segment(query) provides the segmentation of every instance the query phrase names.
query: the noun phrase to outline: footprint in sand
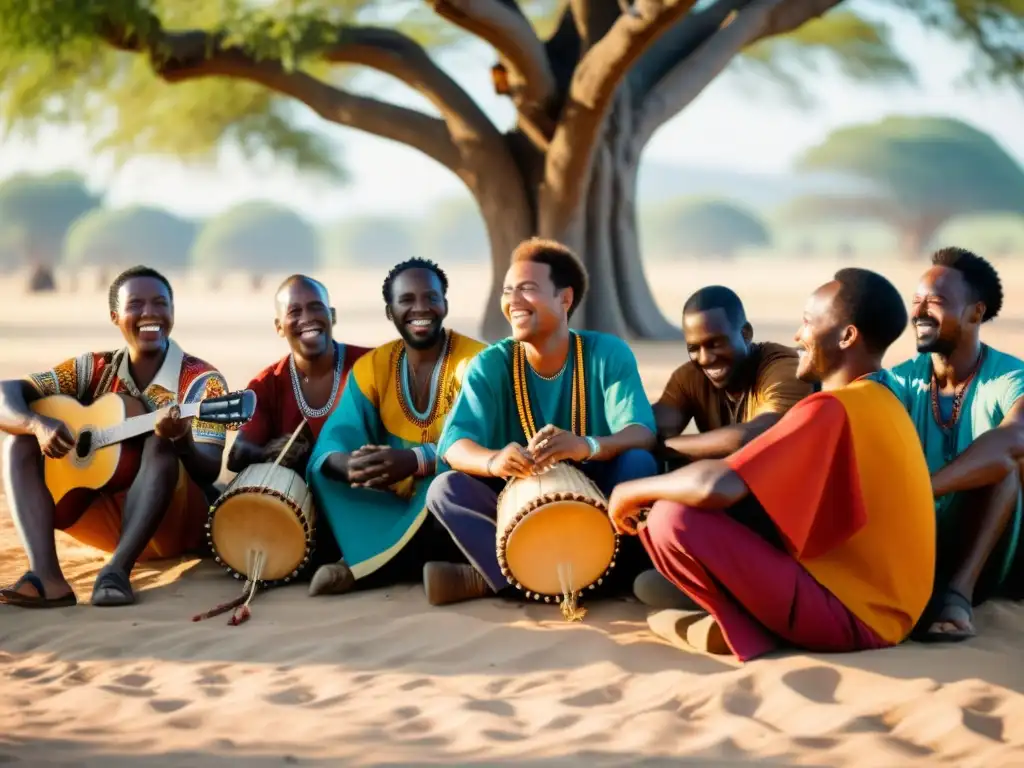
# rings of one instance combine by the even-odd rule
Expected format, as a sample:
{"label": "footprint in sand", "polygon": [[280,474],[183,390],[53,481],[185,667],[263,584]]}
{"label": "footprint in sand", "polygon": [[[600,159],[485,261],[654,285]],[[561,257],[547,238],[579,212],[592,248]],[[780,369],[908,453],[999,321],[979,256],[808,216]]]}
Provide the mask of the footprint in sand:
{"label": "footprint in sand", "polygon": [[351,698],[351,694],[346,693],[311,702],[307,706],[307,708],[317,710],[328,709],[346,702]]}
{"label": "footprint in sand", "polygon": [[62,683],[66,686],[73,686],[86,685],[92,682],[97,676],[97,671],[87,668],[78,668],[63,677]]}
{"label": "footprint in sand", "polygon": [[155,695],[154,691],[146,688],[153,679],[147,676],[138,674],[128,674],[114,680],[114,684],[103,685],[101,688],[109,692],[121,695],[137,697],[150,697]]}
{"label": "footprint in sand", "polygon": [[516,733],[508,731],[490,730],[483,730],[482,735],[491,740],[506,742],[511,742],[522,741],[528,737],[524,734]]}
{"label": "footprint in sand", "polygon": [[568,729],[576,725],[582,719],[577,715],[563,715],[555,718],[544,726],[545,729],[558,730]]}
{"label": "footprint in sand", "polygon": [[723,709],[729,713],[741,717],[752,718],[763,703],[763,697],[756,692],[753,681],[749,678],[743,678],[733,685],[728,687],[723,693],[721,697]]}
{"label": "footprint in sand", "polygon": [[167,721],[168,725],[174,728],[184,730],[191,730],[198,729],[202,724],[202,718],[198,715],[188,715],[174,718]]}
{"label": "footprint in sand", "polygon": [[187,706],[190,702],[186,700],[176,699],[155,699],[147,703],[151,708],[157,712],[164,714],[169,714],[177,711]]}
{"label": "footprint in sand", "polygon": [[312,689],[306,686],[296,685],[291,687],[263,697],[264,701],[272,704],[293,706],[307,704],[315,700],[316,696]]}
{"label": "footprint in sand", "polygon": [[813,702],[821,704],[837,704],[836,692],[842,679],[838,670],[825,666],[817,666],[791,671],[783,675],[782,681],[793,690]]}
{"label": "footprint in sand", "polygon": [[392,714],[395,719],[408,720],[417,717],[421,714],[420,708],[413,706],[408,706],[404,707],[400,707],[392,711]]}
{"label": "footprint in sand", "polygon": [[23,667],[14,670],[9,673],[10,677],[18,679],[34,679],[39,677],[46,672],[46,667]]}
{"label": "footprint in sand", "polygon": [[502,717],[513,717],[515,714],[515,708],[506,701],[498,700],[471,700],[465,704],[464,708],[469,711],[473,711],[489,713]]}
{"label": "footprint in sand", "polygon": [[431,682],[426,679],[420,678],[404,684],[400,687],[400,690],[405,691],[411,691],[430,686]]}
{"label": "footprint in sand", "polygon": [[617,703],[623,699],[623,693],[620,686],[612,685],[595,689],[570,697],[562,699],[561,703],[573,707],[580,707],[585,708]]}

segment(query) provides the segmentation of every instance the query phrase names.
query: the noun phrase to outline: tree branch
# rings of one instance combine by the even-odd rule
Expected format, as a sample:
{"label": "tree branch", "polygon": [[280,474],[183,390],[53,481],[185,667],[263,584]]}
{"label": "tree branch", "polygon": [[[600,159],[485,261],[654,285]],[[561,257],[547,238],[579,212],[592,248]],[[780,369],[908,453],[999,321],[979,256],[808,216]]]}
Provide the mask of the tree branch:
{"label": "tree branch", "polygon": [[423,93],[442,112],[443,120],[418,111],[347,92],[299,70],[289,70],[275,59],[258,59],[238,45],[226,45],[222,35],[200,31],[167,32],[155,16],[150,16],[145,23],[129,27],[111,23],[100,29],[100,37],[116,49],[148,55],[155,73],[169,83],[216,76],[244,79],[303,102],[326,120],[361,130],[411,146],[458,173],[462,163],[457,143],[478,130],[497,132],[479,108],[458,85],[431,61],[422,47],[395,30],[354,27],[340,28],[336,43],[322,55],[329,62],[362,64],[397,77]]}
{"label": "tree branch", "polygon": [[701,93],[730,63],[738,53],[752,43],[764,38],[792,31],[811,19],[821,15],[838,4],[842,0],[752,0],[691,56],[683,60],[653,88],[641,108],[637,138],[641,145],[646,144],[657,129],[674,116]]}
{"label": "tree branch", "polygon": [[513,100],[522,111],[544,111],[549,105],[556,92],[555,78],[544,47],[529,21],[515,4],[496,0],[428,0],[437,14],[493,46],[508,71]]}
{"label": "tree branch", "polygon": [[617,88],[633,64],[657,38],[686,14],[694,4],[694,0],[636,0],[633,13],[622,14],[603,37],[590,47],[579,63],[570,85],[569,95],[560,125],[556,131],[546,161],[543,194],[554,196],[558,202],[554,206],[541,206],[551,212],[552,220],[540,223],[550,236],[557,237],[570,225],[571,219],[577,212],[583,190],[587,188],[595,147],[611,102]]}
{"label": "tree branch", "polygon": [[752,0],[716,0],[705,7],[694,10],[660,37],[636,63],[628,75],[635,105],[639,106],[654,87],[680,62],[692,55],[719,30],[731,15],[749,4]]}

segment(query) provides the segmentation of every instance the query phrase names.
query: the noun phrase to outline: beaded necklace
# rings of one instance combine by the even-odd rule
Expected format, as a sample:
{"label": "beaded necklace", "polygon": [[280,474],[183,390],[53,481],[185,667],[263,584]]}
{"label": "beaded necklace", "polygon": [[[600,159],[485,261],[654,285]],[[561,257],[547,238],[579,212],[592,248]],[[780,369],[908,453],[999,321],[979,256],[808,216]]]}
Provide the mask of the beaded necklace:
{"label": "beaded necklace", "polygon": [[[433,394],[433,404],[425,419],[417,416],[410,404],[405,400],[402,378],[402,361],[405,356],[405,343],[398,343],[393,351],[391,364],[396,388],[397,397],[404,416],[412,423],[423,431],[423,442],[428,442],[426,435],[429,427],[437,417],[439,411],[442,406],[443,392],[450,364],[451,350],[451,343],[450,334],[446,333],[441,354],[435,365],[435,372],[440,365],[439,373],[436,377],[436,390]],[[435,378],[432,374],[432,389],[434,389],[433,382]],[[410,389],[410,397],[414,396]]]}
{"label": "beaded necklace", "polygon": [[[566,364],[575,346],[575,363],[573,369],[571,404],[571,431],[580,437],[587,434],[586,396],[582,337],[576,334],[570,334],[570,347]],[[527,370],[529,365],[526,359],[525,349],[521,343],[515,341],[513,349],[513,386],[520,423],[527,440],[531,439],[537,431],[527,385]]]}
{"label": "beaded necklace", "polygon": [[309,406],[303,394],[293,354],[289,356],[290,373],[293,391],[298,406],[303,415],[308,419],[317,419],[327,415],[332,409],[338,393],[341,377],[343,351],[337,342],[333,342],[335,358],[331,393],[327,402],[323,407],[314,409]]}
{"label": "beaded necklace", "polygon": [[967,390],[981,366],[984,356],[984,348],[983,346],[976,361],[969,374],[954,391],[953,402],[949,421],[943,420],[939,400],[939,389],[936,375],[933,370],[930,383],[930,397],[933,416],[938,426],[942,429],[948,431],[957,425],[959,418],[964,396]]}

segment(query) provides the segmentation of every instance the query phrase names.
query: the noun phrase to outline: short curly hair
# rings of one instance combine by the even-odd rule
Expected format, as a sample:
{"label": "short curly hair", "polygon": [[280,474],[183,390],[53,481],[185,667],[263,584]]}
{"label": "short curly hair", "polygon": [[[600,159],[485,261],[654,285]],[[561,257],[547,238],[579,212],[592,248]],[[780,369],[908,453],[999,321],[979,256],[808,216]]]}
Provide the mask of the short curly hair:
{"label": "short curly hair", "polygon": [[1002,284],[997,272],[990,262],[967,249],[956,247],[946,247],[935,252],[932,257],[932,265],[956,270],[960,273],[970,292],[974,301],[979,301],[985,304],[985,311],[982,322],[986,322],[996,317],[1002,308],[1004,297]]}
{"label": "short curly hair", "polygon": [[133,278],[150,278],[160,281],[167,289],[169,298],[173,302],[173,289],[168,279],[162,274],[156,270],[142,265],[138,265],[125,270],[116,277],[111,284],[108,294],[108,304],[110,312],[116,312],[118,308],[118,295],[121,287]]}
{"label": "short curly hair", "polygon": [[867,349],[876,354],[882,354],[896,341],[906,328],[908,321],[908,314],[902,298],[894,285],[882,275],[862,268],[844,268],[835,273],[834,280],[840,285],[835,301],[846,321],[856,327]]}
{"label": "short curly hair", "polygon": [[551,277],[557,291],[569,287],[573,288],[573,302],[567,314],[570,318],[583,300],[588,290],[589,277],[583,263],[570,248],[556,241],[536,237],[522,242],[513,252],[511,258],[512,263],[526,261],[549,265]]}
{"label": "short curly hair", "polygon": [[398,264],[389,271],[383,283],[382,292],[385,303],[390,304],[393,299],[393,286],[394,282],[400,274],[411,269],[425,269],[433,272],[438,278],[442,287],[442,293],[446,298],[449,284],[447,275],[439,265],[430,260],[414,257]]}

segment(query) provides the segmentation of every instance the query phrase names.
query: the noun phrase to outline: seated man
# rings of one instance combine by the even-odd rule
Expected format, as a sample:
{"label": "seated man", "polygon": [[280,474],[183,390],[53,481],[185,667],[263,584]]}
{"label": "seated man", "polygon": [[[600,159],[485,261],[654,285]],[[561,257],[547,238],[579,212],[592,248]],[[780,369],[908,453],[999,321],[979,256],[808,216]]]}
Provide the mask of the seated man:
{"label": "seated man", "polygon": [[319,567],[310,584],[310,595],[344,593],[355,585],[372,586],[419,578],[428,552],[454,550],[446,533],[426,514],[426,493],[435,475],[435,447],[446,416],[456,398],[469,360],[485,345],[442,327],[448,312],[446,275],[434,262],[411,259],[396,266],[385,278],[383,289],[386,315],[401,337],[371,351],[356,362],[337,409],[326,422],[311,454],[307,475],[320,519],[328,524],[344,559]]}
{"label": "seated man", "polygon": [[[683,307],[683,330],[690,360],[673,372],[660,399],[653,406],[663,455],[672,468],[698,459],[725,458],[774,425],[793,405],[812,392],[812,386],[796,377],[798,358],[796,349],[772,342],[752,343],[753,331],[739,297],[731,290],[722,286],[709,286],[699,290],[689,297]],[[656,570],[652,569],[638,575],[633,592],[641,602],[656,608],[691,607],[692,603]],[[692,419],[700,434],[681,434]]]}
{"label": "seated man", "polygon": [[285,339],[291,351],[288,355],[261,371],[247,386],[257,394],[257,406],[252,419],[241,427],[229,453],[227,468],[237,474],[253,463],[273,462],[303,420],[307,423],[281,463],[304,476],[309,453],[326,420],[337,406],[352,365],[370,349],[336,342],[333,338],[336,315],[325,286],[315,279],[302,275],[292,275],[281,284],[275,296],[276,315],[274,325],[278,335]]}
{"label": "seated man", "polygon": [[[513,335],[483,350],[468,368],[461,393],[442,436],[437,453],[452,470],[439,476],[428,493],[428,509],[441,521],[475,569],[465,565],[435,562],[424,568],[424,584],[429,603],[437,605],[499,593],[508,586],[497,561],[495,523],[498,493],[509,478],[527,476],[557,462],[575,462],[607,495],[618,482],[654,474],[658,470],[651,450],[655,445],[654,418],[632,352],[626,343],[608,334],[569,330],[569,319],[584,297],[588,281],[584,267],[569,249],[552,241],[532,239],[517,247],[505,279],[502,308]],[[629,553],[620,552],[612,576],[633,578],[640,567],[631,570]]]}
{"label": "seated man", "polygon": [[[800,401],[777,424],[726,459],[698,461],[667,475],[620,485],[613,493],[609,514],[620,533],[636,533],[639,511],[653,505],[639,534],[657,569],[711,614],[710,647],[718,639],[743,662],[774,650],[782,642],[815,652],[843,652],[897,645],[906,638],[928,602],[934,571],[935,526],[927,467],[906,411],[885,387],[864,377],[879,369],[884,352],[902,333],[908,316],[897,291],[884,277],[861,269],[843,269],[810,297],[796,338],[801,357],[797,375],[803,380],[820,382],[823,390]],[[681,619],[671,635],[682,633]]]}
{"label": "seated man", "polygon": [[915,425],[930,470],[938,529],[937,573],[933,602],[914,638],[927,641],[954,641],[974,636],[973,608],[1004,588],[1018,549],[1021,525],[1021,461],[1024,456],[1024,361],[980,342],[980,327],[997,315],[1003,303],[1003,291],[996,271],[986,260],[961,248],[945,248],[934,254],[931,268],[924,274],[913,299],[911,318],[920,354],[878,375],[901,399]]}
{"label": "seated man", "polygon": [[136,561],[169,558],[202,550],[212,485],[219,474],[226,434],[224,426],[179,418],[174,406],[157,421],[154,433],[144,439],[139,457],[132,442],[121,444],[139,463],[128,478],[117,477],[100,492],[73,491],[56,504],[44,481],[43,457],[60,458],[73,449],[75,440],[65,423],[33,413],[29,405],[39,398],[61,394],[87,404],[112,391],[139,399],[150,411],[227,394],[225,379],[212,366],[187,354],[169,337],[174,321],[173,292],[167,279],[152,269],[137,266],[116,277],[109,291],[110,319],[122,334],[127,346],[117,352],[86,353],[26,379],[0,382],[0,429],[12,435],[3,445],[3,473],[7,497],[31,567],[17,583],[0,591],[0,602],[23,607],[57,607],[76,604],[76,597],[62,573],[55,550],[54,530],[62,530],[81,542],[114,554],[97,576],[91,600],[97,606],[127,605],[135,601],[129,578]]}

